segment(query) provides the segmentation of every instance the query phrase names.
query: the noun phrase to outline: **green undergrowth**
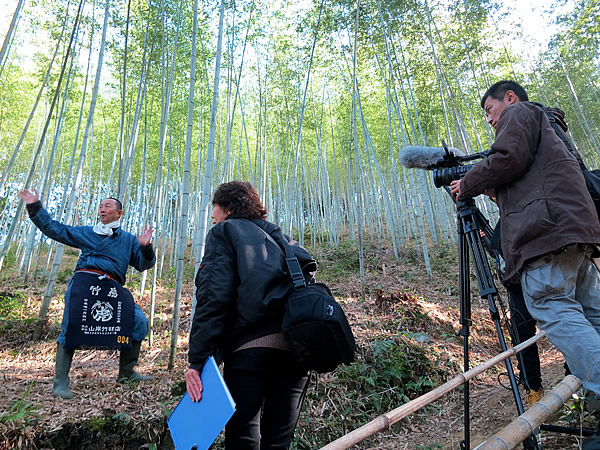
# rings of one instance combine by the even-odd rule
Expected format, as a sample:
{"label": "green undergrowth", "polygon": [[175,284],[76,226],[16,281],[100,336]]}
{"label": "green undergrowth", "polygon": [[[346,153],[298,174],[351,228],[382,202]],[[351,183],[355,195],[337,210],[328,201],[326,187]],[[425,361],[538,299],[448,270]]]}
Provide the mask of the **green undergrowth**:
{"label": "green undergrowth", "polygon": [[0,334],[4,337],[3,341],[18,342],[25,342],[32,333],[33,325],[36,319],[32,314],[32,305],[34,304],[23,291],[23,286],[18,285],[14,280],[7,284],[0,284]]}
{"label": "green undergrowth", "polygon": [[[309,388],[296,434],[293,448],[302,449],[319,448],[381,415],[427,392],[444,381],[447,374],[446,368],[437,364],[435,359],[427,350],[405,338],[399,337],[392,339],[384,337],[374,339],[361,349],[356,361],[350,365],[340,367],[331,375],[320,376]],[[374,442],[364,441],[365,446],[374,446]]]}
{"label": "green undergrowth", "polygon": [[[457,269],[457,252],[453,247],[430,247],[430,260],[434,274],[433,280],[427,280],[425,265],[421,255],[413,248],[398,249],[399,258],[395,259],[391,248],[379,248],[368,240],[363,251],[366,283],[364,296],[352,299],[344,308],[352,315],[355,324],[368,332],[357,335],[357,359],[352,365],[338,367],[334,373],[316,377],[308,390],[292,448],[301,449],[319,448],[332,441],[442,384],[460,371],[460,340],[456,337],[453,324],[430,316],[423,305],[424,301],[436,303],[436,298],[425,298],[416,291],[420,283],[427,283],[433,292],[439,292],[438,296],[450,295]],[[308,248],[320,264],[317,279],[331,284],[336,295],[351,296],[348,286],[353,282],[356,287],[360,269],[358,252],[353,241],[345,240],[337,247]],[[420,410],[419,415],[409,416],[387,432],[377,434],[361,443],[360,448],[376,448],[382,444],[383,434],[392,434],[408,423],[413,423],[430,414],[432,406]],[[455,347],[458,352],[454,354],[449,347]],[[387,285],[383,280],[387,274]]]}
{"label": "green undergrowth", "polygon": [[359,272],[360,267],[359,260],[359,252],[350,240],[345,240],[340,243],[338,247],[328,246],[320,247],[319,251],[311,250],[313,254],[316,258],[318,263],[318,278],[323,281],[328,282],[339,280],[340,277],[345,277]]}
{"label": "green undergrowth", "polygon": [[31,383],[23,395],[7,408],[8,409],[0,414],[0,423],[5,424],[12,422],[22,421],[26,423],[31,419],[32,413],[35,409],[33,403],[27,401],[27,397],[32,387]]}
{"label": "green undergrowth", "polygon": [[21,318],[26,309],[25,296],[19,292],[0,292],[0,321],[15,319]]}

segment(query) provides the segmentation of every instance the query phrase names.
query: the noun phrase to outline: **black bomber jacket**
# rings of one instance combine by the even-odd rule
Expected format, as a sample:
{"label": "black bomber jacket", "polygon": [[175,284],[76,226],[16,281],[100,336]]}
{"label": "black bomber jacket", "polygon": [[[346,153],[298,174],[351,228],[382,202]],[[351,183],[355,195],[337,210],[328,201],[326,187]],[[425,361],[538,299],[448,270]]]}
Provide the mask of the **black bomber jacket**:
{"label": "black bomber jacket", "polygon": [[[196,305],[190,337],[188,354],[190,367],[200,371],[209,356],[226,353],[255,338],[280,331],[286,299],[292,289],[291,279],[286,265],[283,251],[266,234],[282,233],[278,226],[263,220],[229,219],[215,225],[208,234],[202,265],[196,276]],[[316,262],[305,249],[296,242],[285,236],[290,243],[303,271],[307,283],[313,282],[316,271]]]}

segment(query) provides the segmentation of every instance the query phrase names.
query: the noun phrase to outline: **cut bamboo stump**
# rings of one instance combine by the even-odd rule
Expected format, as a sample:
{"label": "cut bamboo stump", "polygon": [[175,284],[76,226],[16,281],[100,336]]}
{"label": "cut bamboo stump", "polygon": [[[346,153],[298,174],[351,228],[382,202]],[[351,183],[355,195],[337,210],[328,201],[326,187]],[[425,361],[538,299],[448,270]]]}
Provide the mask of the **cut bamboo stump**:
{"label": "cut bamboo stump", "polygon": [[416,411],[425,406],[440,398],[447,393],[460,386],[484,371],[521,351],[530,346],[546,335],[545,332],[542,331],[533,337],[514,347],[507,350],[472,369],[456,376],[446,383],[431,391],[393,410],[381,415],[372,421],[326,445],[320,450],[339,450],[346,449],[377,433],[377,432],[390,429],[392,425]]}
{"label": "cut bamboo stump", "polygon": [[499,450],[514,449],[537,429],[543,422],[560,409],[565,402],[581,387],[581,381],[573,375],[569,375],[550,392],[539,401],[532,406],[524,413],[496,434],[477,447],[477,450]]}

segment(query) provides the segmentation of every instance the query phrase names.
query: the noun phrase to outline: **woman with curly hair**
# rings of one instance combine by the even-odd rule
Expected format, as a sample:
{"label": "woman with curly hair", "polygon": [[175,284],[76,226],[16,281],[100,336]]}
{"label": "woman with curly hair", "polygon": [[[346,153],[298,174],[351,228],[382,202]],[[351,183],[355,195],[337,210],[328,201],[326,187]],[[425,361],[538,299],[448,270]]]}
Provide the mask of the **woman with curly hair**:
{"label": "woman with curly hair", "polygon": [[[224,362],[224,377],[236,405],[236,411],[225,429],[225,449],[288,449],[291,442],[302,404],[303,393],[308,382],[308,373],[296,363],[281,332],[281,327],[286,300],[293,288],[283,252],[270,235],[282,234],[278,226],[265,220],[267,213],[254,186],[245,181],[233,181],[220,185],[213,196],[213,227],[208,234],[202,265],[196,276],[196,307],[189,342],[189,368],[185,375],[188,392],[193,401],[201,401],[202,385],[200,374],[207,358],[212,355]],[[285,236],[301,265],[307,283],[314,281],[316,262],[298,243]]]}

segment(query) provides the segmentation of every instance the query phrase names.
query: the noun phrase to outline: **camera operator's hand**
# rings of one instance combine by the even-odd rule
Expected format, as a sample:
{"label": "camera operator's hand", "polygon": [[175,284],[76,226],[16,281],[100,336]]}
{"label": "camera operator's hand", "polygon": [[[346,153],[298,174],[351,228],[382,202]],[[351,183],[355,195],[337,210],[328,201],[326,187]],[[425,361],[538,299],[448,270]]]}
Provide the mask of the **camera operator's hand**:
{"label": "camera operator's hand", "polygon": [[459,179],[460,180],[455,180],[451,181],[450,185],[451,191],[451,195],[456,197],[456,200],[460,200],[461,196],[462,196],[461,185],[461,180]]}

